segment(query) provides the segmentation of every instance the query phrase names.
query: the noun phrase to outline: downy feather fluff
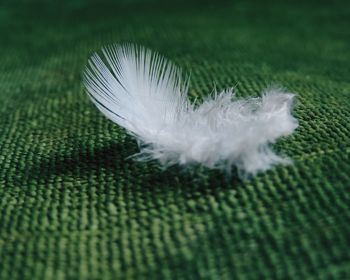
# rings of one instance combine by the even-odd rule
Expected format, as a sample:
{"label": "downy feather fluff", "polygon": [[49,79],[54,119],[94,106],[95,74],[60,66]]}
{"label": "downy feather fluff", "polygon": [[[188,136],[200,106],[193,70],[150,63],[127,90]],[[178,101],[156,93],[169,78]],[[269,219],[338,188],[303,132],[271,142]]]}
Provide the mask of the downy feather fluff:
{"label": "downy feather fluff", "polygon": [[259,98],[240,99],[235,96],[232,89],[228,89],[222,92],[206,98],[201,105],[191,104],[187,98],[188,79],[184,79],[180,69],[171,62],[158,54],[142,47],[129,44],[108,46],[102,49],[102,57],[95,53],[90,59],[84,73],[84,82],[88,94],[93,102],[102,113],[113,122],[125,128],[127,132],[136,138],[141,150],[137,158],[143,160],[157,160],[164,166],[177,164],[184,165],[194,163],[198,163],[210,168],[216,168],[230,170],[234,164],[242,174],[252,174],[269,169],[273,165],[279,163],[285,164],[290,162],[287,158],[276,155],[269,146],[279,137],[291,134],[298,125],[291,112],[294,95],[279,88],[270,88],[265,90]]}

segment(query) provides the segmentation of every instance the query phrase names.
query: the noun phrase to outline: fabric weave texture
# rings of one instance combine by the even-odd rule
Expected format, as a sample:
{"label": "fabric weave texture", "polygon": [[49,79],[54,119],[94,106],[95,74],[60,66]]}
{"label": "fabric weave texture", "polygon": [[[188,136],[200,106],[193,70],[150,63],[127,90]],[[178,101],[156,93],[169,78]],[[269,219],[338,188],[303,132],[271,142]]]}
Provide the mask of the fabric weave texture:
{"label": "fabric weave texture", "polygon": [[[130,1],[65,0],[61,1],[5,0],[0,5],[0,255],[0,279],[300,279],[350,279],[350,53],[350,1],[251,1]],[[274,149],[292,159],[293,165],[279,166],[246,180],[240,180],[234,172],[229,178],[220,172],[197,167],[186,170],[177,167],[161,170],[156,162],[140,163],[127,158],[138,151],[136,141],[122,129],[106,119],[93,106],[84,91],[82,73],[90,55],[104,45],[123,42],[138,43],[160,52],[191,74],[190,100],[200,99],[218,89],[233,86],[239,97],[257,96],[262,89],[272,84],[280,85],[297,95],[294,113],[300,125],[293,135],[279,140]]]}

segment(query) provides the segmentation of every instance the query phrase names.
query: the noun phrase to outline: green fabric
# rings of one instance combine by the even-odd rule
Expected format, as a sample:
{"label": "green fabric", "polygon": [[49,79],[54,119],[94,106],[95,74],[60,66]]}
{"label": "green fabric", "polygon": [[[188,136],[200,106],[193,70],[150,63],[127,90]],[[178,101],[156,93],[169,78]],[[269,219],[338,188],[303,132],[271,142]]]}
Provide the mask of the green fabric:
{"label": "green fabric", "polygon": [[[157,3],[153,1],[123,1],[118,4],[105,1],[17,1],[0,3],[0,279],[269,279],[350,279],[350,273],[350,39],[350,1],[343,1],[175,1]],[[234,175],[229,179],[219,172],[199,168],[186,172],[176,166],[163,172],[155,162],[141,163],[126,158],[138,151],[134,138],[126,135],[125,131],[104,118],[91,103],[84,92],[81,75],[90,54],[102,46],[113,42],[136,42],[161,52],[191,73],[190,99],[201,98],[216,88],[235,86],[238,96],[257,96],[266,85],[277,83],[298,94],[294,112],[301,125],[292,136],[281,140],[274,147],[280,153],[285,153],[293,159],[294,165],[280,166],[242,182]]]}

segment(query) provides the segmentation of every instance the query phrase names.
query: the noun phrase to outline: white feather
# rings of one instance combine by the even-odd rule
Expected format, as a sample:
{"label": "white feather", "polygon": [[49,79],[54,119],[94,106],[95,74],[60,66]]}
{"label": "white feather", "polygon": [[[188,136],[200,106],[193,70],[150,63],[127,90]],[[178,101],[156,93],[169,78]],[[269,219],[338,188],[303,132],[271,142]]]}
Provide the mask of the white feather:
{"label": "white feather", "polygon": [[212,97],[207,97],[201,105],[197,106],[190,103],[187,98],[188,82],[183,80],[181,71],[172,63],[156,53],[142,47],[131,45],[115,45],[102,49],[102,57],[96,54],[91,57],[84,73],[84,82],[91,99],[102,113],[111,120],[126,129],[131,135],[135,136],[141,149],[138,158],[142,160],[150,160],[155,159],[165,166],[176,164],[184,165],[194,163],[198,163],[208,167],[231,170],[233,164],[244,174],[254,174],[260,171],[266,170],[276,163],[289,163],[288,159],[277,155],[271,150],[270,145],[275,142],[277,138],[291,134],[298,125],[296,120],[291,114],[293,99],[294,95],[277,88],[270,88],[263,93],[261,98],[237,99],[231,88]]}

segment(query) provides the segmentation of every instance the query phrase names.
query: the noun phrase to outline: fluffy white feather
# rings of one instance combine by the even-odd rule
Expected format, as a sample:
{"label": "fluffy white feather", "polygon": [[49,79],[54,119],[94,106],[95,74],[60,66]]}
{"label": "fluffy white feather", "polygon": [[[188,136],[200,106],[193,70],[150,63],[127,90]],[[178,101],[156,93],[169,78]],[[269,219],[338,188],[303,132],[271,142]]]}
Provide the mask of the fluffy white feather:
{"label": "fluffy white feather", "polygon": [[277,88],[266,89],[261,98],[238,99],[230,89],[206,98],[203,103],[197,106],[189,102],[187,98],[187,80],[183,81],[183,76],[179,68],[161,56],[145,48],[133,45],[114,45],[102,49],[102,56],[95,54],[91,57],[84,73],[84,82],[88,93],[94,103],[105,116],[114,122],[123,127],[132,135],[136,137],[141,150],[137,157],[142,160],[151,160],[155,159],[165,166],[176,164],[183,165],[193,163],[198,163],[208,167],[231,170],[233,164],[244,174],[253,174],[270,168],[275,163],[289,163],[288,159],[277,155],[271,150],[270,145],[275,142],[277,138],[291,134],[298,125],[291,112],[294,95]]}

